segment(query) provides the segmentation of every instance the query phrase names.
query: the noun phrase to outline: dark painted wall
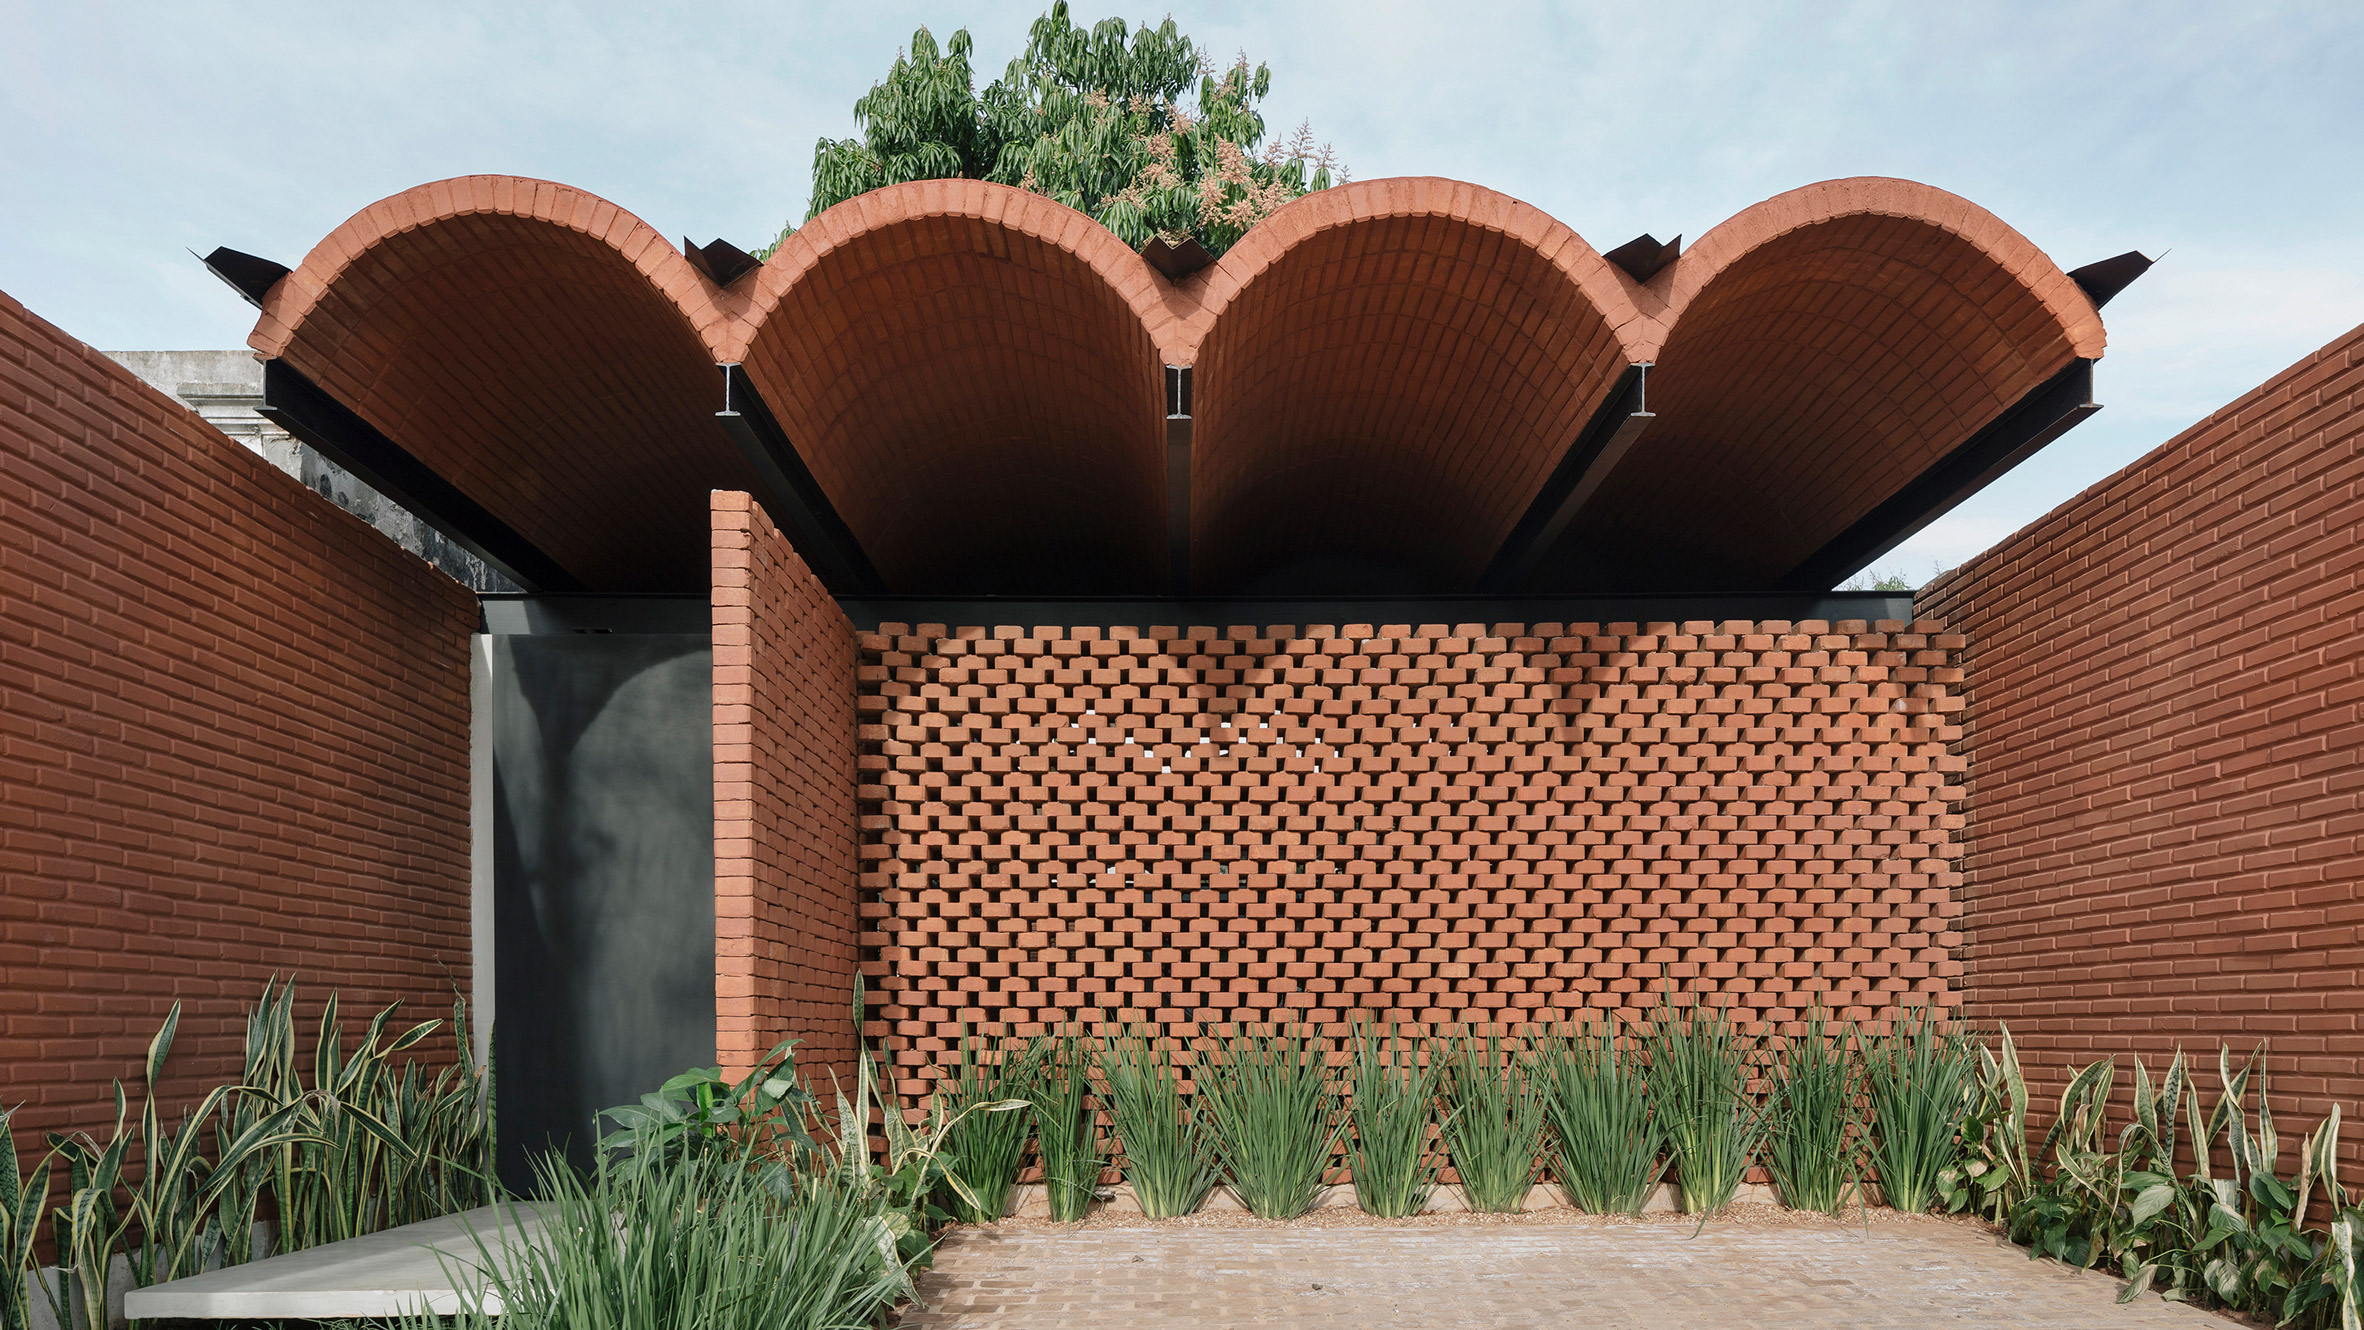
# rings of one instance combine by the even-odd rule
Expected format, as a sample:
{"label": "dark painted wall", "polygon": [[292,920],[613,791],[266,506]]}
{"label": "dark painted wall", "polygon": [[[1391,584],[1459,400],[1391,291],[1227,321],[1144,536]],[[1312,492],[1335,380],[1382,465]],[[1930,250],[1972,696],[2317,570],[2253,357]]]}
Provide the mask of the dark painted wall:
{"label": "dark painted wall", "polygon": [[632,1101],[678,1070],[714,1062],[715,1043],[710,644],[706,635],[571,634],[493,637],[491,661],[499,1107],[502,1174],[513,1187],[530,1182],[530,1152],[560,1141],[578,1163],[587,1162],[597,1110]]}

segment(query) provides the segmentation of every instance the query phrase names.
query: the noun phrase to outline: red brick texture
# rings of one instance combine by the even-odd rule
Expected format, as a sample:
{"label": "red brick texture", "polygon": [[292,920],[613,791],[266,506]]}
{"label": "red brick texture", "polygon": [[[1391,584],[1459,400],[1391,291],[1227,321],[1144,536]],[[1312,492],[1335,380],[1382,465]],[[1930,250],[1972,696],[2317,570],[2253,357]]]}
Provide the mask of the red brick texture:
{"label": "red brick texture", "polygon": [[1969,1014],[2009,1024],[2038,1085],[2056,1088],[2071,1065],[2134,1049],[2161,1065],[2178,1043],[2210,1060],[2220,1040],[2242,1050],[2270,1038],[2277,1116],[2308,1128],[2336,1101],[2352,1112],[2364,1094],[2364,843],[2364,638],[2358,634],[2364,605],[2364,328],[2356,329],[1923,591],[1921,607],[1958,625],[1968,638],[1968,719],[1959,751],[1970,763],[1966,873]]}
{"label": "red brick texture", "polygon": [[1356,1010],[1427,1025],[1546,1020],[1591,1008],[1641,1008],[1661,984],[1715,993],[1753,1020],[1789,1021],[1815,999],[1862,1017],[1907,1001],[1954,1002],[1954,853],[1959,640],[1929,624],[1851,622],[1375,625],[1055,630],[888,624],[861,638],[864,969],[873,995],[871,1034],[886,1039],[907,1092],[917,1093],[961,1027],[1031,1031],[1072,1019],[1143,1018],[1187,1029],[1221,1021],[1301,1021],[1340,1030]]}
{"label": "red brick texture", "polygon": [[717,418],[724,387],[704,337],[736,307],[642,220],[587,192],[513,176],[472,176],[421,186],[367,208],[330,235],[270,293],[249,345],[301,371],[528,539],[588,587],[616,591],[702,591],[707,562],[705,509],[710,488],[749,489],[754,477]]}
{"label": "red brick texture", "polygon": [[971,181],[939,181],[877,191],[833,208],[789,238],[753,282],[758,317],[742,355],[749,375],[890,588],[921,586],[948,592],[1114,592],[1162,584],[1165,460],[1163,359],[1144,321],[1163,282],[1125,243],[1081,213],[1023,191]]}
{"label": "red brick texture", "polygon": [[1688,587],[1759,567],[1768,584],[2069,359],[2102,354],[2101,320],[2079,288],[2025,238],[1964,199],[1904,180],[1854,179],[1815,184],[1745,209],[1640,285],[1564,225],[1514,198],[1434,177],[1356,182],[1284,206],[1209,268],[1173,284],[1092,219],[1037,195],[979,181],[917,181],[862,194],[810,220],[754,273],[718,290],[660,236],[617,206],[548,182],[472,176],[409,190],[358,213],[270,294],[252,344],[304,370],[597,588],[687,588],[704,566],[696,537],[707,488],[748,489],[746,466],[717,425],[716,363],[741,363],[892,591],[1138,593],[1163,589],[1166,492],[1161,364],[1194,365],[1193,559],[1199,590],[1253,588],[1326,557],[1407,585],[1467,586],[1628,363],[1654,362],[1649,399],[1659,415],[1545,563],[1553,586]]}
{"label": "red brick texture", "polygon": [[357,1014],[400,998],[418,1019],[448,1013],[454,987],[469,984],[469,657],[477,604],[465,589],[302,487],[122,369],[0,296],[0,747],[0,1103],[30,1105],[19,1129],[103,1129],[108,1080],[138,1081],[140,1054],[175,998],[186,1004],[166,1089],[177,1100],[237,1077],[246,1006],[271,974],[295,975],[314,1002],[334,988]]}
{"label": "red brick texture", "polygon": [[850,1086],[854,1065],[853,991],[857,916],[855,633],[841,611],[759,507],[746,494],[717,492],[712,501],[717,1057],[735,1075],[788,1037],[799,1039],[798,1062],[826,1084],[824,1068]]}
{"label": "red brick texture", "polygon": [[1207,290],[1206,337],[1197,354],[1193,514],[1197,588],[1229,591],[1300,560],[1354,558],[1385,571],[1390,590],[1459,590],[1473,583],[1629,360],[1636,287],[1564,224],[1510,197],[1444,180],[1369,181],[1312,195],[1252,231],[1224,260]]}
{"label": "red brick texture", "polygon": [[1650,284],[1665,303],[1668,333],[1643,359],[1654,359],[1647,402],[1658,418],[1569,529],[1552,557],[1562,585],[1641,590],[1741,590],[1770,585],[2077,356],[2098,359],[2104,347],[2102,323],[2082,291],[2033,245],[1983,209],[1937,189],[1899,180],[1850,180],[1811,186],[1753,206],[1713,230]]}

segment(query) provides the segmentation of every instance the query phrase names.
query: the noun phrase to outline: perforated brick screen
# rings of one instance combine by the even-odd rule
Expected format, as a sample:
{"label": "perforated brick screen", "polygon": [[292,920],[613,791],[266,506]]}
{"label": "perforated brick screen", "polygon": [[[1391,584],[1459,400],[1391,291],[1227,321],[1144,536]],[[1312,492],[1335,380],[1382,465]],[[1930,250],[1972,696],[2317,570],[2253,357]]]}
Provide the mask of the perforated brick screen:
{"label": "perforated brick screen", "polygon": [[1913,1001],[1954,1004],[1956,901],[1959,640],[1934,622],[1765,622],[1038,629],[887,624],[860,639],[863,937],[873,1019],[911,1094],[967,1027],[1022,1032],[1078,1021],[1150,1019],[1184,1031],[1225,1021],[1300,1021],[1341,1033],[1357,1012],[1426,1025],[1558,1020],[1591,1008],[1642,1008],[1662,986],[1714,995],[1754,1021],[1789,1022],[1816,1001],[1861,1018]]}

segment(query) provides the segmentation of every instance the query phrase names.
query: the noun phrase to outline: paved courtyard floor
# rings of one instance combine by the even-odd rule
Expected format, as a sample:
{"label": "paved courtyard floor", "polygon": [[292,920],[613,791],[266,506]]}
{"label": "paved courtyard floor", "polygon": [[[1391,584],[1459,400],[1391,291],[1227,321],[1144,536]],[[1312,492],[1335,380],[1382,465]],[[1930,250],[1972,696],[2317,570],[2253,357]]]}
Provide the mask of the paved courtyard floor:
{"label": "paved courtyard floor", "polygon": [[2235,1323],[2151,1297],[2116,1306],[2116,1281],[2038,1261],[1966,1223],[1885,1219],[1869,1225],[1711,1223],[1697,1238],[1680,1222],[1525,1222],[1490,1224],[1277,1226],[1097,1223],[1074,1229],[1018,1224],[952,1230],[920,1285],[929,1307],[908,1312],[902,1325],[940,1330],[1057,1330],[1256,1326],[1449,1327],[1586,1326],[1746,1330],[1750,1327],[1939,1327],[2226,1327]]}

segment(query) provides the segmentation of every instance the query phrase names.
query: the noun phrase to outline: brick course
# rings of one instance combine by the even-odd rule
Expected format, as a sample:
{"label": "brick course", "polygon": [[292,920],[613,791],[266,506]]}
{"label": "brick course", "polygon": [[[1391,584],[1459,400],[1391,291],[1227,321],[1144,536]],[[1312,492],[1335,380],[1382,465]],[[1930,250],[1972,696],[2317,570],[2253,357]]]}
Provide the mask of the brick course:
{"label": "brick course", "polygon": [[1871,1017],[1903,1000],[1954,1001],[1955,901],[1957,638],[1933,623],[1857,622],[1032,629],[886,624],[861,638],[864,969],[874,996],[869,1033],[888,1042],[906,1094],[920,1093],[962,1026],[1029,1031],[1070,1021],[1142,1017],[1190,1031],[1214,1022],[1293,1020],[1341,1031],[1356,1009],[1423,1025],[1548,1020],[1589,1008],[1639,1009],[1662,982],[1715,993],[1753,1021],[1789,1022],[1818,994],[1847,1015]]}
{"label": "brick course", "polygon": [[0,1104],[28,1104],[19,1132],[72,1127],[103,1132],[108,1080],[138,1081],[138,1058],[175,998],[186,1004],[165,1091],[176,1100],[237,1076],[246,1006],[270,974],[296,975],[313,1006],[333,987],[353,1014],[402,998],[413,1018],[442,1015],[469,978],[469,640],[478,610],[468,591],[301,486],[120,367],[0,296],[0,770]]}
{"label": "brick course", "polygon": [[1920,606],[1959,625],[1969,641],[1967,905],[1970,1015],[2010,1024],[2043,1104],[2075,1063],[2135,1049],[2161,1067],[2179,1042],[2211,1063],[2218,1040],[2242,1049],[2270,1039],[2277,1117],[2307,1129],[2337,1101],[2352,1113],[2364,1095],[2364,884],[2358,868],[2364,822],[2358,569],[2364,566],[2364,327],[2349,333],[1923,591]]}
{"label": "brick course", "polygon": [[827,1068],[850,1086],[854,1060],[852,1009],[855,968],[855,641],[853,629],[817,579],[746,493],[717,492],[712,499],[717,1057],[736,1075],[785,1038],[799,1038],[798,1061],[825,1086]]}
{"label": "brick course", "polygon": [[661,236],[618,206],[551,182],[482,175],[424,185],[371,205],[326,238],[269,296],[250,343],[311,375],[588,583],[601,589],[688,590],[705,566],[698,519],[708,488],[749,489],[755,480],[716,419],[715,363],[742,364],[891,591],[1123,595],[1161,589],[1167,575],[1163,364],[1195,366],[1194,576],[1199,591],[1392,580],[1407,588],[1458,589],[1479,572],[1626,365],[1649,361],[1659,418],[1549,553],[1535,586],[1729,590],[1733,568],[1779,575],[2073,356],[2100,356],[2103,325],[2085,294],[2032,243],[1966,199],[1908,181],[1864,177],[1813,184],[1745,208],[1640,284],[1561,223],[1510,197],[1463,182],[1423,177],[1354,182],[1292,201],[1200,273],[1169,283],[1103,226],[1042,196],[983,181],[909,181],[844,201],[797,229],[758,270],[718,290]]}

